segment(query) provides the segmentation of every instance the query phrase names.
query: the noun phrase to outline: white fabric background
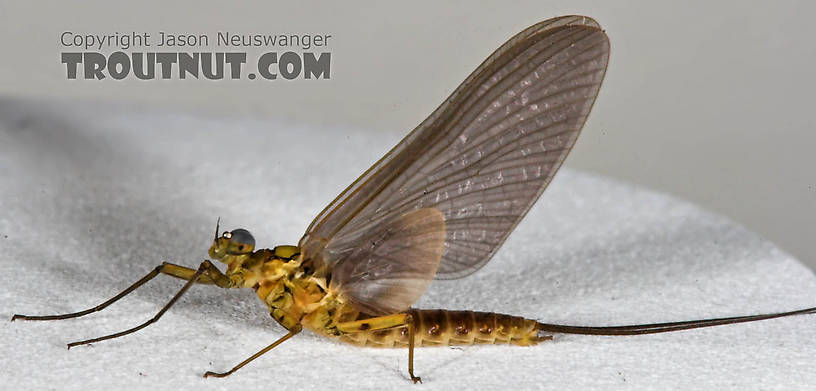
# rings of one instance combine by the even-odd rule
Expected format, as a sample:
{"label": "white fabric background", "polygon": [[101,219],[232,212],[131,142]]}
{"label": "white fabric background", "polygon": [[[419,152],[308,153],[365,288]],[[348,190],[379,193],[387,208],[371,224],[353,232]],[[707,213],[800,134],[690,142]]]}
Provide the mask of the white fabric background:
{"label": "white fabric background", "polygon": [[[226,229],[243,227],[253,231],[261,247],[295,243],[315,214],[396,141],[392,136],[341,128],[312,128],[260,119],[191,116],[170,111],[5,99],[0,102],[0,270],[2,315],[63,313],[84,309],[106,300],[165,260],[195,267],[205,256],[218,215]],[[133,335],[67,351],[64,343],[121,331],[150,318],[183,284],[168,277],[159,277],[105,311],[78,319],[52,322],[0,322],[0,376],[3,389],[376,389],[400,387],[407,389],[746,389],[803,389],[815,383],[816,317],[807,316],[649,336],[626,337],[556,336],[555,340],[535,347],[493,346],[418,349],[415,369],[425,383],[414,387],[407,377],[407,351],[356,348],[303,333],[226,379],[202,379],[203,371],[224,371],[284,334],[250,290],[227,291],[205,286],[196,286],[157,323]],[[490,264],[467,279],[435,282],[417,307],[498,311],[563,324],[604,325],[681,320],[788,310],[816,305],[816,279],[808,269],[770,243],[724,219],[678,199],[585,173],[564,169]]]}

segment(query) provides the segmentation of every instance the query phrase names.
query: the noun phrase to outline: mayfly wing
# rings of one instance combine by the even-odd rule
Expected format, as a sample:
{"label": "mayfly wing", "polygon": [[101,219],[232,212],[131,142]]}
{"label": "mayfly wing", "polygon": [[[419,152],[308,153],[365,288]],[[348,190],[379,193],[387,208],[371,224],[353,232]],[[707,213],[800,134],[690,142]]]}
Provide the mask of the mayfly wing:
{"label": "mayfly wing", "polygon": [[435,276],[443,253],[446,236],[444,217],[440,211],[434,208],[423,208],[398,216],[375,229],[362,232],[362,237],[344,238],[347,242],[337,242],[335,247],[343,250],[329,255],[337,262],[332,269],[330,290],[342,292],[346,299],[351,301],[359,311],[372,315],[386,315],[403,311],[421,296]]}
{"label": "mayfly wing", "polygon": [[[593,19],[582,16],[565,16],[538,23],[517,34],[493,53],[423,122],[343,192],[316,217],[299,243],[304,256],[318,267],[357,270],[359,263],[373,269],[419,268],[405,265],[418,260],[398,253],[390,257],[378,257],[383,252],[371,246],[357,257],[350,256],[372,236],[410,212],[423,209],[436,209],[443,215],[446,234],[440,264],[429,263],[425,272],[413,274],[422,278],[459,278],[474,272],[489,260],[546,187],[572,147],[589,113],[599,89],[608,63],[609,43],[605,33]],[[427,285],[409,284],[402,303],[394,300],[378,312],[407,309]],[[345,275],[332,277],[333,284],[346,285]],[[355,294],[347,294],[355,303],[369,299],[355,300]],[[399,237],[392,237],[388,243],[401,241]],[[366,279],[370,283],[376,280],[369,274]]]}

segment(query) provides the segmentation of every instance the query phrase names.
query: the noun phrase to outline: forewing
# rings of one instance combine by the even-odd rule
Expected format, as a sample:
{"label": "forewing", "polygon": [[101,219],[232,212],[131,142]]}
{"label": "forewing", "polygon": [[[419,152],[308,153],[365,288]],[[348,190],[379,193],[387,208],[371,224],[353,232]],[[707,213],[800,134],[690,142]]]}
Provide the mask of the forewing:
{"label": "forewing", "polygon": [[[594,20],[580,16],[568,16],[544,21],[521,32],[499,48],[472,73],[437,110],[333,201],[313,222],[299,243],[304,256],[317,264],[335,269],[367,261],[350,256],[363,241],[391,221],[409,212],[425,208],[437,209],[444,216],[446,236],[436,278],[457,278],[472,273],[488,261],[545,188],[571,149],[588,115],[602,81],[608,60],[609,46],[607,37]],[[413,302],[391,307],[406,309]],[[405,257],[391,262],[406,262]]]}
{"label": "forewing", "polygon": [[346,237],[347,243],[338,243],[329,250],[328,256],[336,260],[336,265],[332,270],[330,291],[337,292],[346,300],[352,302],[358,310],[371,315],[393,314],[404,310],[424,293],[436,273],[443,251],[446,234],[444,218],[441,212],[433,208],[425,208],[403,214],[383,224],[376,229],[363,232],[361,237]]}

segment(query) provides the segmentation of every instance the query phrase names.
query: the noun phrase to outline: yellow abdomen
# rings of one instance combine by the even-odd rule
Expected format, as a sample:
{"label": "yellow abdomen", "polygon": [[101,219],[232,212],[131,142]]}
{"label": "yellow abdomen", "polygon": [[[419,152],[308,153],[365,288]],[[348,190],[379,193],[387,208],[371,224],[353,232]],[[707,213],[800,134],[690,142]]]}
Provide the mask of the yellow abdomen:
{"label": "yellow abdomen", "polygon": [[[412,310],[407,311],[415,321],[415,346],[437,346],[487,344],[498,344],[533,345],[551,337],[538,335],[536,321],[514,316],[485,312],[437,310]],[[408,347],[408,330],[406,325],[392,329],[355,332],[338,337],[341,341],[361,346],[378,347]]]}

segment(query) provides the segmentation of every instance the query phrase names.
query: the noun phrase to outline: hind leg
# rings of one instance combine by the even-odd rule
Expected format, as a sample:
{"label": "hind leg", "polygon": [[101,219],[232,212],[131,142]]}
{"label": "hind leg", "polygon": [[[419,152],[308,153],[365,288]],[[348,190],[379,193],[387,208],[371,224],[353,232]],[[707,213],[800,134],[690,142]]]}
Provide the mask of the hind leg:
{"label": "hind leg", "polygon": [[415,325],[413,316],[409,313],[396,314],[348,322],[338,324],[337,329],[346,333],[355,333],[382,330],[391,329],[405,326],[408,330],[408,369],[410,378],[414,383],[421,382],[421,378],[414,375],[413,364],[415,341]]}

